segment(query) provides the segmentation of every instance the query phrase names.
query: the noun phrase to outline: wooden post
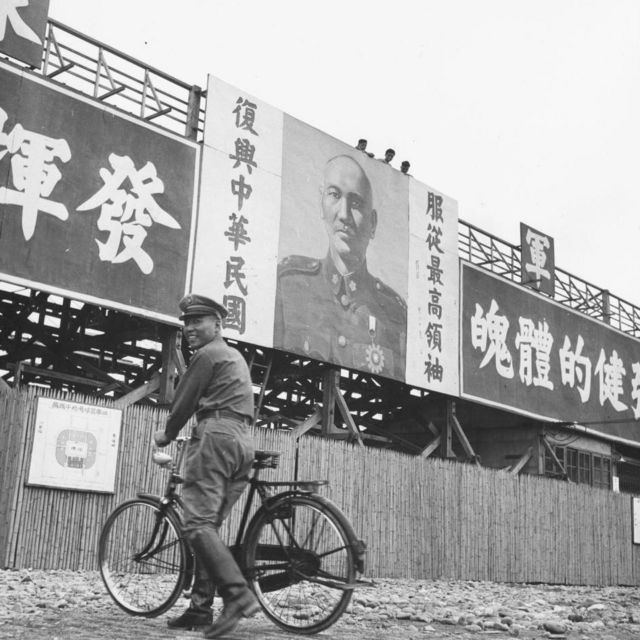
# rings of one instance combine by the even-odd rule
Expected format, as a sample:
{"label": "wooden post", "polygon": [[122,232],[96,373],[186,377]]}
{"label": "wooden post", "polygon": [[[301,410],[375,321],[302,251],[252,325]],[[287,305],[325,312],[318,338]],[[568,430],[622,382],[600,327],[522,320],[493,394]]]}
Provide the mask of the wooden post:
{"label": "wooden post", "polygon": [[448,422],[451,421],[451,426],[464,450],[468,458],[476,464],[479,464],[478,457],[473,449],[456,416],[456,411],[455,402],[451,401],[448,401],[448,408],[447,412],[448,418]]}
{"label": "wooden post", "polygon": [[20,387],[20,382],[22,373],[22,369],[23,363],[20,361],[16,363],[14,371],[14,385],[13,385],[15,389],[19,389]]}
{"label": "wooden post", "polygon": [[321,432],[324,437],[330,434],[335,434],[337,430],[334,423],[335,411],[335,405],[336,399],[335,394],[338,387],[337,380],[339,373],[337,370],[328,368],[322,373],[323,393],[323,400],[322,415]]}
{"label": "wooden post", "polygon": [[451,401],[447,400],[447,407],[445,425],[444,433],[441,439],[441,455],[445,458],[455,458],[452,445],[452,434],[453,430],[452,423]]}
{"label": "wooden post", "polygon": [[558,458],[555,453],[551,445],[544,434],[541,437],[543,445],[558,468],[561,472],[563,479],[572,482],[569,478],[566,470],[563,464]]}
{"label": "wooden post", "polygon": [[178,353],[180,349],[181,337],[181,330],[176,329],[169,331],[163,340],[161,378],[160,376],[159,399],[160,403],[166,404],[170,404],[173,400],[175,389],[175,382],[180,365],[179,364]]}
{"label": "wooden post", "polygon": [[364,448],[362,437],[356,424],[349,410],[346,402],[338,386],[337,379],[334,382],[335,390],[334,388],[335,394],[336,402],[341,415],[348,429],[361,448]]}
{"label": "wooden post", "polygon": [[199,86],[193,85],[190,90],[188,100],[185,136],[190,139],[197,140],[199,115],[202,90]]}

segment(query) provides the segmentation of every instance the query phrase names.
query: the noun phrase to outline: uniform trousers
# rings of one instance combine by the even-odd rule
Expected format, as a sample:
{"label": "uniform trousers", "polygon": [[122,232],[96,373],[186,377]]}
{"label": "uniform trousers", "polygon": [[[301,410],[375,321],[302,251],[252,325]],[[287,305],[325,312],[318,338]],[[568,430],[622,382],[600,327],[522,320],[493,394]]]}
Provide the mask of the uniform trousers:
{"label": "uniform trousers", "polygon": [[186,456],[185,481],[183,487],[184,519],[185,536],[196,559],[196,568],[189,609],[200,612],[209,612],[216,589],[226,605],[232,602],[244,603],[248,596],[248,586],[232,554],[219,535],[220,526],[248,484],[254,456],[254,447],[250,429],[241,419],[225,417],[208,417],[200,421],[193,429]]}

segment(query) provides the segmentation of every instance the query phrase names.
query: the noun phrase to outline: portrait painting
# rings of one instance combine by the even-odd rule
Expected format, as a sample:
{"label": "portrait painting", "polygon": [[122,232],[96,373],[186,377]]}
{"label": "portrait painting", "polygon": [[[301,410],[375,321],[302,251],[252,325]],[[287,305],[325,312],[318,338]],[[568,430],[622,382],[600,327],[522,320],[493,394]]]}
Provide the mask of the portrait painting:
{"label": "portrait painting", "polygon": [[406,359],[409,224],[409,178],[391,165],[374,158],[295,119],[285,115],[283,130],[282,201],[281,208],[274,331],[274,347],[337,365],[399,380],[405,379]]}

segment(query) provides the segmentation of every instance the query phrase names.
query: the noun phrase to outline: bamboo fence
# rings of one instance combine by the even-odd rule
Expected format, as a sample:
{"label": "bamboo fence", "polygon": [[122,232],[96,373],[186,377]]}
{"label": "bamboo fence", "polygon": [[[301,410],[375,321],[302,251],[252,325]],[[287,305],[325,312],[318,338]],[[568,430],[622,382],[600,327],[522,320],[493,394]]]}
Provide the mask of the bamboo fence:
{"label": "bamboo fence", "polygon": [[[298,458],[298,479],[326,479],[331,483],[320,491],[339,505],[367,544],[367,577],[403,577],[421,579],[481,580],[596,585],[640,585],[640,545],[633,545],[631,496],[531,475],[513,476],[506,472],[436,459],[424,459],[379,449],[362,449],[343,442],[308,436],[296,440],[288,432],[254,429],[257,448],[281,451],[280,468],[265,471],[265,479],[282,480],[293,479]],[[140,492],[162,493],[166,473],[151,462],[152,434],[163,426],[167,411],[139,406],[128,407],[123,415],[114,494],[107,494],[26,485],[34,433],[37,394],[57,397],[54,392],[29,390],[0,393],[0,563],[5,567],[55,569],[95,569],[97,544],[101,526],[116,505]],[[222,529],[228,541],[239,521],[242,498]],[[95,398],[73,397],[75,401],[97,404]]]}

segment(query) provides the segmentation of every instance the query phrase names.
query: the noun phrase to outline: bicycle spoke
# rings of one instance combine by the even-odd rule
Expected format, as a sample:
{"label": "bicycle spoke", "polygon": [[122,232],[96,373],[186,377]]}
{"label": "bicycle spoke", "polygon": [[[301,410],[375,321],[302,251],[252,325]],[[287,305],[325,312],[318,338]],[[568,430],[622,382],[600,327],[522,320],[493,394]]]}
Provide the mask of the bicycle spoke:
{"label": "bicycle spoke", "polygon": [[251,568],[248,574],[259,600],[268,616],[285,629],[301,633],[314,633],[330,626],[342,613],[350,600],[355,578],[353,551],[337,519],[312,497],[294,496],[284,503],[275,506],[279,513],[292,514],[285,518],[276,518],[266,514],[256,527],[252,540],[247,543],[253,548],[247,560]]}
{"label": "bicycle spoke", "polygon": [[[156,502],[141,500],[132,500],[118,507],[107,521],[100,538],[99,553],[100,570],[107,589],[116,603],[127,612],[137,615],[155,616],[170,607],[179,595],[184,580],[187,557],[186,547],[180,536],[179,523],[175,517],[160,511]],[[140,540],[148,541],[141,545]]]}

